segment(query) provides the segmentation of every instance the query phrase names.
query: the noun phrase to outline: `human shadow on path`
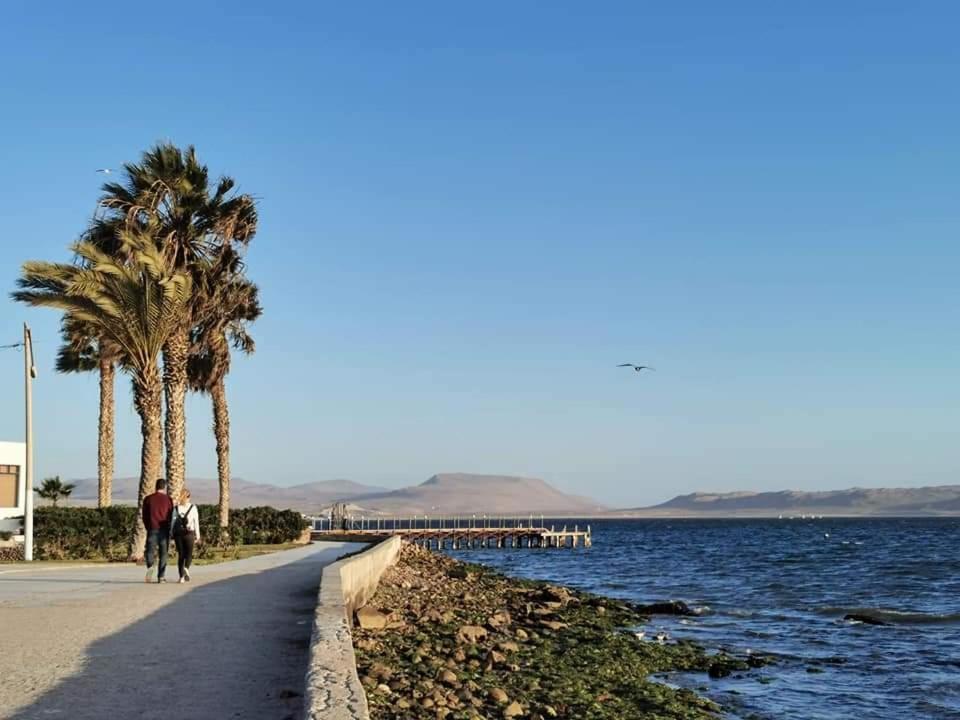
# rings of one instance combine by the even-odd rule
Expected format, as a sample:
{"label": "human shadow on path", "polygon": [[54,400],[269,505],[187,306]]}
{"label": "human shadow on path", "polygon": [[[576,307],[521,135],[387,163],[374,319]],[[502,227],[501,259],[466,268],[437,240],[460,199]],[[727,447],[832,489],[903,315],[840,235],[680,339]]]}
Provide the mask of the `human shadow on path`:
{"label": "human shadow on path", "polygon": [[[76,720],[141,718],[145,720],[245,718],[288,720],[300,717],[309,643],[322,568],[330,558],[315,555],[262,571],[203,584],[144,586],[143,592],[175,592],[181,596],[133,624],[88,646],[80,672],[64,678],[32,703],[9,716],[10,720],[35,720],[61,717]],[[133,603],[140,594],[132,592],[125,596]],[[81,613],[75,621],[84,622]]]}

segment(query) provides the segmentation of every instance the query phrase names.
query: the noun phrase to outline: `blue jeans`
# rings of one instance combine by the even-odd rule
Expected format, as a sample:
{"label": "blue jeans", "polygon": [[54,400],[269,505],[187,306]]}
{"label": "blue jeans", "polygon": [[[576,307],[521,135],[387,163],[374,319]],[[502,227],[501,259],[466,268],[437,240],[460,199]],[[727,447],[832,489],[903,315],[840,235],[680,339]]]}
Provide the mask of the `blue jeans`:
{"label": "blue jeans", "polygon": [[167,558],[169,547],[169,529],[160,529],[158,530],[148,530],[147,535],[145,559],[147,568],[152,568],[157,555],[159,555],[158,562],[158,580],[164,577],[167,564]]}

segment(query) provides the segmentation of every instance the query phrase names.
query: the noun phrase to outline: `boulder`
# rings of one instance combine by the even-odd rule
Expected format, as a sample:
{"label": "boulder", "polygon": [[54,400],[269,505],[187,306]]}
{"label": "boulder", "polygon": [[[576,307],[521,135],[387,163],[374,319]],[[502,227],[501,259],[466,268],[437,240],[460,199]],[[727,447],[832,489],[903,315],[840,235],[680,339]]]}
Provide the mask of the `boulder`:
{"label": "boulder", "polygon": [[858,622],[871,625],[884,626],[890,624],[872,615],[857,613],[851,613],[845,615],[843,619],[846,621]]}
{"label": "boulder", "polygon": [[364,629],[382,629],[386,627],[388,622],[388,616],[380,612],[375,608],[367,606],[358,609],[355,613],[357,624]]}
{"label": "boulder", "polygon": [[639,606],[635,609],[640,613],[650,615],[664,615],[687,616],[693,616],[697,614],[684,601],[672,601],[659,602],[647,605]]}
{"label": "boulder", "polygon": [[459,684],[459,680],[456,674],[448,669],[441,672],[438,679],[444,684],[453,687],[457,686]]}
{"label": "boulder", "polygon": [[493,701],[499,704],[507,704],[509,701],[509,697],[505,691],[498,687],[494,687],[488,693],[488,697]]}
{"label": "boulder", "polygon": [[489,617],[487,623],[490,627],[495,629],[511,625],[512,619],[509,612],[501,611]]}
{"label": "boulder", "polygon": [[465,625],[458,630],[456,638],[458,642],[474,644],[486,639],[488,633],[485,628],[477,626]]}
{"label": "boulder", "polygon": [[447,576],[453,579],[470,580],[475,576],[475,572],[471,571],[465,565],[456,565],[447,570]]}
{"label": "boulder", "polygon": [[504,708],[503,717],[507,719],[522,716],[524,713],[523,707],[518,702],[514,701]]}

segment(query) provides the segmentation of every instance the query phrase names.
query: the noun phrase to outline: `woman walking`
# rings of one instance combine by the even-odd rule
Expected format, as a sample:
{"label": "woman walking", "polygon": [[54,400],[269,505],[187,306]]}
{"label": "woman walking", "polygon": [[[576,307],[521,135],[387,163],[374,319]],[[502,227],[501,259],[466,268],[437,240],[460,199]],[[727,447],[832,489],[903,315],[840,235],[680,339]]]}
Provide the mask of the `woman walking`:
{"label": "woman walking", "polygon": [[191,504],[191,495],[189,490],[185,488],[180,493],[178,503],[173,509],[171,528],[178,555],[179,583],[190,582],[190,575],[189,570],[192,563],[194,548],[200,541],[199,513],[195,505]]}

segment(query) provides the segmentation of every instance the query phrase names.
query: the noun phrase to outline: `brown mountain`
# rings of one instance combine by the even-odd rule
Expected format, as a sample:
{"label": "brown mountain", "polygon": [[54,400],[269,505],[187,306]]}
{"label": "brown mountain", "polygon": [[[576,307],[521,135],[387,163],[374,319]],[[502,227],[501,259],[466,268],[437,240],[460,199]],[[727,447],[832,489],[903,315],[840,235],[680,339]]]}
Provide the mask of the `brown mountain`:
{"label": "brown mountain", "polygon": [[407,514],[456,514],[475,513],[508,514],[541,513],[588,514],[603,510],[602,506],[594,500],[561,492],[541,479],[509,476],[451,473],[435,475],[420,485],[372,495],[354,500],[362,507],[384,513]]}
{"label": "brown mountain", "polygon": [[[342,480],[320,481],[285,487],[233,478],[231,489],[231,506],[238,507],[263,505],[296,509],[306,513],[317,512],[336,502],[347,502],[364,510],[395,514],[454,514],[479,513],[502,514],[551,513],[570,515],[598,513],[606,509],[591,499],[563,493],[541,479],[520,477],[453,473],[435,475],[420,485],[393,490]],[[218,493],[216,480],[193,478],[186,481],[197,503],[216,503]],[[138,480],[134,478],[117,478],[114,483],[113,499],[116,504],[132,504],[136,502]],[[95,479],[74,480],[77,486],[69,502],[82,505],[94,505],[97,497],[97,483]]]}
{"label": "brown mountain", "polygon": [[[270,484],[249,482],[235,477],[231,483],[231,506],[236,507],[265,506],[296,509],[306,512],[315,511],[336,501],[341,501],[388,492],[385,488],[360,484],[349,480],[318,481],[289,486],[278,486]],[[216,503],[218,498],[218,484],[215,479],[189,478],[186,483],[197,503]],[[116,504],[136,504],[138,478],[118,478],[114,480],[113,499]],[[97,497],[97,479],[81,479],[73,481],[77,486],[71,497],[71,502],[83,505],[95,504]]]}
{"label": "brown mountain", "polygon": [[914,488],[857,488],[835,491],[809,492],[799,491],[708,493],[696,493],[679,496],[657,506],[616,511],[616,515],[680,517],[685,516],[751,516],[758,517],[788,515],[920,516],[925,515],[960,515],[960,485],[946,485]]}

